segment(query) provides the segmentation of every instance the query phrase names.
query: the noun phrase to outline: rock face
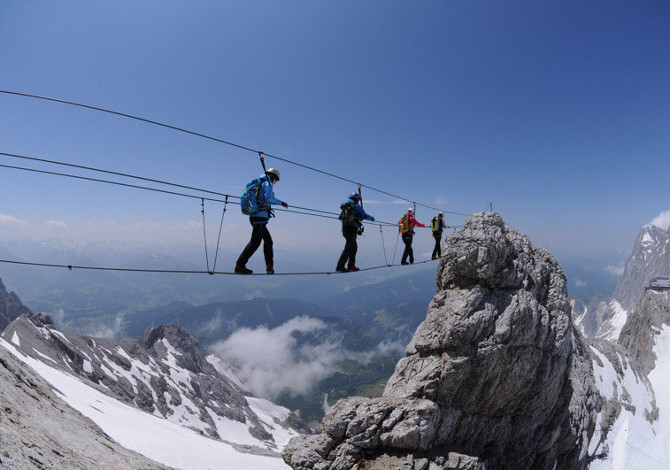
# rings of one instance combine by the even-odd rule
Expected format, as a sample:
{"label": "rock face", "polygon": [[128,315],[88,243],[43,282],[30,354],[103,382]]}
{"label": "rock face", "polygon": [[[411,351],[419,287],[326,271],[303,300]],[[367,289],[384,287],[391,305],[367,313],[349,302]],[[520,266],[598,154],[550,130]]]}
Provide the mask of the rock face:
{"label": "rock face", "polygon": [[376,399],[350,398],[339,401],[323,419],[321,435],[295,437],[284,450],[284,460],[295,469],[343,470],[352,468],[461,469],[481,468],[485,462],[487,469],[530,468],[586,468],[589,440],[594,430],[599,397],[593,381],[592,367],[586,347],[571,321],[564,272],[547,251],[532,246],[527,237],[508,227],[497,213],[481,213],[469,217],[463,230],[449,236],[445,243],[437,274],[437,292],[429,306],[426,320],[419,326],[381,397]]}
{"label": "rock face", "polygon": [[645,291],[643,295],[635,309],[635,313],[629,317],[621,332],[618,343],[628,350],[630,356],[637,364],[642,375],[646,377],[656,366],[656,355],[653,350],[656,343],[656,336],[660,334],[664,325],[670,325],[670,290],[654,290],[650,289]]}
{"label": "rock face", "polygon": [[622,328],[629,316],[633,315],[651,279],[657,276],[670,276],[670,229],[666,230],[653,225],[647,225],[641,229],[637,236],[632,250],[612,296],[610,300],[600,302],[590,315],[589,322],[584,322],[585,331],[589,336],[616,341],[621,333]]}
{"label": "rock face", "polygon": [[642,228],[636,239],[631,255],[626,263],[623,273],[612,296],[618,300],[624,309],[631,312],[642,297],[645,288],[649,283],[650,279],[656,276],[670,276],[670,230],[665,230],[654,225],[649,225]]}
{"label": "rock face", "polygon": [[[668,460],[667,427],[670,402],[666,389],[668,380],[670,341],[670,290],[646,290],[621,330],[618,342],[592,338],[588,339],[591,350],[596,381],[599,385],[602,405],[597,424],[597,430],[591,442],[590,452],[594,457],[590,468],[607,470],[614,468],[663,468]],[[621,439],[621,433],[625,429],[628,437]],[[645,449],[630,453],[631,449]]]}
{"label": "rock face", "polygon": [[[270,454],[278,451],[278,446],[267,426],[251,408],[242,392],[220,374],[206,358],[195,338],[186,330],[174,324],[148,328],[135,343],[82,336],[69,332],[56,331],[48,315],[41,313],[21,316],[8,325],[2,335],[5,340],[24,353],[55,367],[82,377],[108,395],[172,422],[192,428],[216,439],[221,439],[221,434],[232,424],[242,424],[248,434],[246,442],[257,442],[259,449]],[[272,426],[290,427],[288,423],[272,423]]]}
{"label": "rock face", "polygon": [[4,347],[0,346],[0,467],[4,469],[78,469],[83,470],[96,468],[113,470],[160,469],[168,468],[124,448],[110,438],[93,422],[68,406],[39,375],[15,358]]}
{"label": "rock face", "polygon": [[9,292],[8,293],[0,278],[0,334],[10,322],[22,315],[32,313],[28,308],[24,306],[18,296],[13,292]]}

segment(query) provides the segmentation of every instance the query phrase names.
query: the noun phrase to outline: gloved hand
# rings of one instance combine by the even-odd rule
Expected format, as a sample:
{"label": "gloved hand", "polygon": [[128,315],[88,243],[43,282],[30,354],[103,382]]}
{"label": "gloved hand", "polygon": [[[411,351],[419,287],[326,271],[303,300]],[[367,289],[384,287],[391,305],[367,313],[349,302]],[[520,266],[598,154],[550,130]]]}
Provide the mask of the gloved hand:
{"label": "gloved hand", "polygon": [[286,202],[282,202],[282,207],[287,208],[288,208],[288,204]]}

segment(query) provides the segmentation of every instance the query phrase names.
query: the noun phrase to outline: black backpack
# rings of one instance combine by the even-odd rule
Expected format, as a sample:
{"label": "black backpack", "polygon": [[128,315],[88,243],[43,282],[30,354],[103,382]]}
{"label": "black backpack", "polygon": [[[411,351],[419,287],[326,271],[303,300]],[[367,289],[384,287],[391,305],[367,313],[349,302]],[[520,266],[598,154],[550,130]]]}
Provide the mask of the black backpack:
{"label": "black backpack", "polygon": [[340,205],[341,213],[339,219],[342,221],[343,225],[353,225],[357,220],[355,209],[356,204],[352,202],[347,202]]}

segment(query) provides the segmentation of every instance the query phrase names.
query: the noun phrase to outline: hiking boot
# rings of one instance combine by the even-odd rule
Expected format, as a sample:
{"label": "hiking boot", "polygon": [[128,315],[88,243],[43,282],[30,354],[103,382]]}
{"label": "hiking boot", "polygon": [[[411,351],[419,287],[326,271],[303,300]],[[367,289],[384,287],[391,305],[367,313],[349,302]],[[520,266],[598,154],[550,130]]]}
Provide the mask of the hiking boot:
{"label": "hiking boot", "polygon": [[361,269],[355,266],[351,267],[350,267],[347,269],[351,272],[361,271],[359,270]]}
{"label": "hiking boot", "polygon": [[251,274],[254,272],[244,266],[243,266],[236,264],[234,271],[237,274]]}
{"label": "hiking boot", "polygon": [[436,260],[439,258],[436,256],[432,256],[431,260],[432,258],[432,260]]}
{"label": "hiking boot", "polygon": [[336,272],[345,273],[349,272],[349,268],[348,270],[347,268],[338,266],[337,268],[336,266]]}
{"label": "hiking boot", "polygon": [[266,266],[266,273],[269,274],[274,274],[275,272],[273,268],[273,264],[271,263],[267,263]]}
{"label": "hiking boot", "polygon": [[403,261],[402,260],[401,265],[408,265],[409,263],[405,261]]}

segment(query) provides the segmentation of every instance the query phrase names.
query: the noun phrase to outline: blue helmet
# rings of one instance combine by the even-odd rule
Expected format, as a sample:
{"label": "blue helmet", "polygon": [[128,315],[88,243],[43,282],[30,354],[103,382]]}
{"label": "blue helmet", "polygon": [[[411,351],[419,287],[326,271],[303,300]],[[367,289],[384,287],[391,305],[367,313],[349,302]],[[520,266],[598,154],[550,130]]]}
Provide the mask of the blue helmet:
{"label": "blue helmet", "polygon": [[359,193],[351,193],[349,196],[349,198],[355,201],[360,201],[361,199],[361,197]]}

